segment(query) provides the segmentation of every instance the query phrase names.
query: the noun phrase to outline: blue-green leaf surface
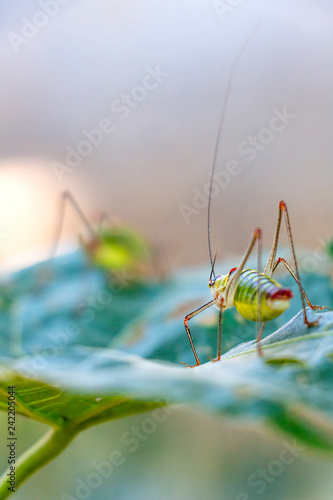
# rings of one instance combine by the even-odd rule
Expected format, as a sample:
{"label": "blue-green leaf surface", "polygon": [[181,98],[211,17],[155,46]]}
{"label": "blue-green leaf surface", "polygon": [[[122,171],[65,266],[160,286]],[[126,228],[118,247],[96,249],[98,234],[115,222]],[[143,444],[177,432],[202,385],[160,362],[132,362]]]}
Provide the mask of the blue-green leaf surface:
{"label": "blue-green leaf surface", "polygon": [[[269,332],[280,325],[278,329],[262,341],[264,357],[259,358],[253,341],[255,326],[242,320],[232,309],[225,314],[225,350],[230,347],[219,362],[207,362],[192,370],[181,365],[180,361],[192,362],[193,358],[183,326],[183,316],[209,299],[205,270],[195,270],[180,274],[163,282],[151,282],[128,289],[115,288],[100,271],[94,270],[77,254],[59,258],[51,267],[46,263],[27,269],[7,278],[3,283],[3,306],[1,314],[0,409],[6,409],[6,387],[15,384],[19,413],[58,427],[70,424],[81,430],[99,422],[128,415],[170,403],[184,403],[194,405],[207,411],[270,423],[321,449],[332,450],[333,388],[333,312],[309,313],[310,317],[318,318],[320,326],[309,329],[304,325],[301,312],[285,324],[288,314],[269,325]],[[212,310],[193,321],[192,329],[202,361],[213,355],[216,338],[216,310]],[[304,286],[315,303],[330,305],[331,295],[328,277],[308,275],[304,277]],[[294,309],[300,307],[295,298]],[[290,310],[289,317],[296,311]]]}

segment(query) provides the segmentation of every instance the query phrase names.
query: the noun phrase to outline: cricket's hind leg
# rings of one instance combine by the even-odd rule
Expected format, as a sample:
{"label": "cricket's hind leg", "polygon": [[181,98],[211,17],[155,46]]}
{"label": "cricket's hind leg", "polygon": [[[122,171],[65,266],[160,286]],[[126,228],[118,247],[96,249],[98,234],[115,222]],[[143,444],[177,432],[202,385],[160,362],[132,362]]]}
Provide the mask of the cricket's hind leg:
{"label": "cricket's hind leg", "polygon": [[[264,274],[271,277],[278,264],[282,261],[288,270],[292,275],[298,285],[300,293],[302,304],[304,322],[308,327],[317,326],[318,322],[317,321],[311,322],[308,320],[306,310],[306,302],[313,309],[320,309],[321,306],[312,306],[307,296],[301,283],[292,234],[289,215],[286,203],[283,201],[279,201],[279,207],[277,225],[270,254],[264,270]],[[276,260],[276,256],[282,218],[284,214],[289,244],[292,255],[295,271],[293,271],[283,258]]]}
{"label": "cricket's hind leg", "polygon": [[[273,274],[276,269],[280,263],[283,263],[286,268],[293,278],[298,285],[302,295],[303,295],[304,299],[309,307],[313,310],[325,310],[325,309],[329,310],[329,307],[316,305],[313,305],[310,301],[302,285],[295,274],[291,267],[286,261],[283,257],[279,257],[276,261],[273,268]],[[314,321],[316,322],[304,322],[309,326],[316,326],[318,325],[318,321]]]}

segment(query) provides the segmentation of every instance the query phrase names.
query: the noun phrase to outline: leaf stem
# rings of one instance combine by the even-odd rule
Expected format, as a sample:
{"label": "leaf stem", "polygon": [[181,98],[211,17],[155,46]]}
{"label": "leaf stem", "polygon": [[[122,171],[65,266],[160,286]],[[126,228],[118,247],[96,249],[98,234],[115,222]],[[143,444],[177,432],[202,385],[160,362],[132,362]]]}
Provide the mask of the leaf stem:
{"label": "leaf stem", "polygon": [[[35,472],[53,459],[63,451],[73,439],[77,435],[78,431],[72,427],[67,426],[60,428],[55,428],[50,430],[18,459],[15,465],[15,483],[16,481],[15,491],[27,479]],[[9,479],[8,475],[11,469],[7,469],[5,473],[0,478],[0,496],[1,500],[4,500],[14,493],[14,492],[8,489],[11,485],[7,482]]]}

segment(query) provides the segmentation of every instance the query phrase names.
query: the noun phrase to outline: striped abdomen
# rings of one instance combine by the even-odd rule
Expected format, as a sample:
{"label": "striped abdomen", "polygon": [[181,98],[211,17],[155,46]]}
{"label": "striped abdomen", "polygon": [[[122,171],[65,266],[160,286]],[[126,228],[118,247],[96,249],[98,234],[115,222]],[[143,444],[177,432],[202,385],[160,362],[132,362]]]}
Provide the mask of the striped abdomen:
{"label": "striped abdomen", "polygon": [[290,306],[290,300],[293,296],[291,290],[283,288],[281,285],[271,278],[254,270],[248,269],[242,271],[234,298],[234,305],[239,313],[244,317],[253,321],[257,321],[257,317],[258,311],[257,307],[258,303],[258,275],[260,290],[259,294],[260,300],[260,312],[259,321],[268,321],[277,317],[285,311]]}

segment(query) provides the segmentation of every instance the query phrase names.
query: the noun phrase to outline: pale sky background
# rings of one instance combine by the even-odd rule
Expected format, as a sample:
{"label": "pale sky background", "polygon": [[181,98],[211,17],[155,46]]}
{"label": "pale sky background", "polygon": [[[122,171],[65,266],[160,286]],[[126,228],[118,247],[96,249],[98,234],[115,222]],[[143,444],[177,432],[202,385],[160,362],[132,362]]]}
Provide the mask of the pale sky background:
{"label": "pale sky background", "polygon": [[[225,170],[227,161],[237,160],[241,170],[214,199],[212,205],[212,239],[221,259],[244,251],[253,230],[258,225],[263,226],[265,246],[270,244],[275,226],[278,202],[283,198],[289,206],[296,245],[314,250],[319,240],[332,234],[333,84],[333,4],[328,1],[301,1],[293,0],[245,1],[219,17],[213,0],[144,1],[69,1],[51,15],[40,14],[46,1],[19,0],[12,3],[3,1],[0,6],[1,116],[0,152],[0,253],[3,265],[46,256],[55,222],[59,195],[63,189],[70,189],[91,218],[102,209],[136,226],[155,244],[163,248],[167,265],[174,267],[208,261],[206,207],[185,222],[179,207],[182,203],[193,207],[194,189],[202,192],[209,179],[218,127],[229,72],[238,51],[260,19],[259,26],[240,59],[232,85],[216,171]],[[105,117],[113,121],[114,129],[69,173],[64,174],[60,183],[51,165],[65,162],[67,147],[76,149],[86,131],[94,130]],[[141,85],[148,68],[158,67],[168,75],[123,120],[111,108],[112,103]],[[238,151],[239,145],[268,127],[276,109],[283,111],[284,106],[295,117],[260,150],[250,163]],[[63,245],[83,229],[75,216],[68,214]],[[43,25],[33,29],[32,20]]]}

